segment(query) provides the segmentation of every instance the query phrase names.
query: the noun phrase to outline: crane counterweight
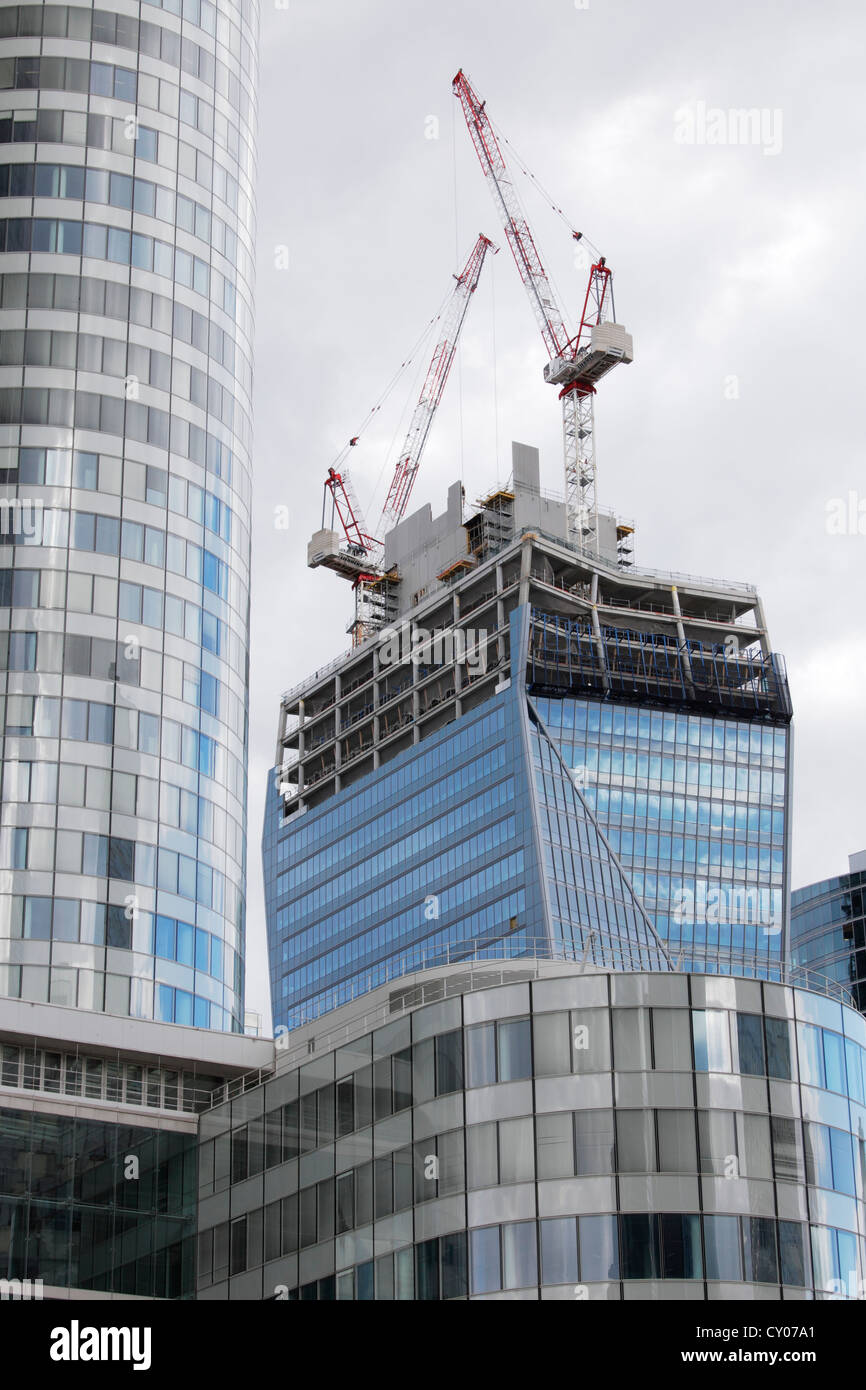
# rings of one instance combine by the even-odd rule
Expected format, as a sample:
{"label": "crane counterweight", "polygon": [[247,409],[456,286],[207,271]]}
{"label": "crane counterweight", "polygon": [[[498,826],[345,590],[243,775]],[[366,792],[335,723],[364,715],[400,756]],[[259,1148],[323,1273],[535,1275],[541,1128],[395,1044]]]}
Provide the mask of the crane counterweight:
{"label": "crane counterweight", "polygon": [[559,357],[545,364],[543,371],[545,381],[552,385],[585,384],[592,387],[617,365],[631,362],[633,358],[633,345],[632,338],[621,324],[604,323],[592,326],[589,343],[574,357]]}

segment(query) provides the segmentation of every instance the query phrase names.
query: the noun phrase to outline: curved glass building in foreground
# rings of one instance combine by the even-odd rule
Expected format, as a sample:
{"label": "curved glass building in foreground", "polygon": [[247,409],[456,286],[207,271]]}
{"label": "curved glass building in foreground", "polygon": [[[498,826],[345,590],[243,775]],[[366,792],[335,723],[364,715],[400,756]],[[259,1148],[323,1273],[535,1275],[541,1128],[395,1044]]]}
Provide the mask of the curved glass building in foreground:
{"label": "curved glass building in foreground", "polygon": [[866,1255],[866,1020],[837,996],[809,989],[805,972],[785,983],[674,972],[612,972],[537,958],[424,971],[376,989],[363,999],[283,1037],[274,1075],[200,1116],[198,1298],[261,1300],[799,1300],[858,1297]]}
{"label": "curved glass building in foreground", "polygon": [[3,822],[0,831],[0,995],[226,1031],[242,1029],[247,718],[256,52],[256,0],[159,0],[17,5],[0,0],[0,728],[3,739]]}

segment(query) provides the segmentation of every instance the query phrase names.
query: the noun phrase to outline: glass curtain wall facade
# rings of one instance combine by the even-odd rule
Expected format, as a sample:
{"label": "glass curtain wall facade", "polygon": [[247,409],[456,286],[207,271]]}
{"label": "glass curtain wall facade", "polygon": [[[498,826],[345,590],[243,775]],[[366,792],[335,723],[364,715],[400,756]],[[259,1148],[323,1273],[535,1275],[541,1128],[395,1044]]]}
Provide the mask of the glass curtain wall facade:
{"label": "glass curtain wall facade", "polygon": [[241,1035],[220,1033],[119,1017],[68,1011],[51,1004],[5,1000],[0,1011],[0,1281],[40,1281],[43,1298],[127,1295],[148,1298],[190,1298],[194,1291],[197,1117],[258,1067],[273,1068],[274,1046],[270,1042]]}
{"label": "glass curtain wall facade", "polygon": [[257,0],[145,0],[140,4],[14,5],[0,0],[0,731],[3,736],[3,824],[0,833],[0,995],[224,1030],[242,1030],[248,657]]}
{"label": "glass curtain wall facade", "polygon": [[581,796],[559,748],[535,718],[529,723],[534,776],[534,787],[543,853],[553,949],[623,969],[668,968],[665,951],[626,875],[589,804]]}
{"label": "glass curtain wall facade", "polygon": [[625,870],[650,919],[672,953],[695,967],[726,952],[769,964],[781,961],[786,873],[788,728],[708,714],[557,696],[536,700],[539,714]]}
{"label": "glass curtain wall facade", "polygon": [[514,686],[372,774],[281,829],[278,797],[273,793],[264,847],[274,1025],[294,1027],[424,963],[480,955],[544,955],[563,946],[596,961],[632,968],[667,968],[664,956],[643,910],[572,784],[555,747],[530,720],[524,694]]}
{"label": "glass curtain wall facade", "polygon": [[382,982],[403,962],[468,942],[497,941],[512,934],[520,946],[546,937],[532,832],[527,780],[516,734],[514,704],[501,695],[479,714],[395,760],[377,776],[369,777],[264,841],[272,997],[275,1023],[291,1026],[346,1001]]}
{"label": "glass curtain wall facade", "polygon": [[[510,675],[490,697],[376,768],[285,820],[276,786],[270,787],[263,843],[274,1024],[292,1027],[430,959],[434,948],[496,949],[495,954],[563,955],[618,969],[700,969],[773,976],[785,959],[785,906],[788,876],[789,701],[781,658],[750,658],[748,667],[726,672],[718,652],[708,655],[703,686],[694,642],[691,690],[686,687],[680,650],[649,641],[644,676],[608,664],[603,672],[580,663],[585,637],[574,626],[521,604],[509,615]],[[577,693],[608,681],[607,693]],[[649,689],[643,702],[637,694],[641,678]],[[643,639],[631,633],[628,645],[635,651]]]}
{"label": "glass curtain wall facade", "polygon": [[600,627],[596,638],[586,623],[532,609],[527,680],[534,707],[550,738],[557,743],[582,797],[611,845],[658,935],[667,943],[671,960],[685,968],[768,973],[786,959],[787,901],[789,878],[790,724],[792,709],[783,657],[733,643],[674,637],[671,633]]}
{"label": "glass curtain wall facade", "polygon": [[[0,1277],[10,1280],[42,1280],[44,1286],[169,1299],[192,1297],[194,1285],[196,1134],[66,1115],[0,1108]],[[137,1161],[137,1180],[126,1180],[132,1158]]]}
{"label": "glass curtain wall facade", "polygon": [[809,885],[792,893],[791,924],[791,957],[794,964],[801,965],[846,985],[852,992],[860,1011],[866,1010],[866,855],[851,856],[850,873]]}
{"label": "glass curtain wall facade", "polygon": [[203,1114],[200,1121],[198,1298],[249,1300],[644,1299],[857,1299],[863,1286],[866,1149],[866,1025],[861,1015],[831,997],[761,981],[672,973],[611,973],[534,961],[417,974],[402,991],[386,986],[365,1000],[363,1018],[349,1007],[294,1036],[272,1079]]}

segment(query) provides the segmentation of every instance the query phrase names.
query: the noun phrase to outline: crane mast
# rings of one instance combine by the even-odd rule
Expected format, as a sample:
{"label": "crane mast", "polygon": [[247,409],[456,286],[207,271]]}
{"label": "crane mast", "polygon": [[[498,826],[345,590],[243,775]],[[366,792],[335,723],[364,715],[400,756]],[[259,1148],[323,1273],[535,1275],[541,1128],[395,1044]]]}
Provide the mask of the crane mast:
{"label": "crane mast", "polygon": [[576,336],[570,338],[486,109],[461,68],[453,81],[453,91],[460,101],[467,127],[542,335],[549,359],[544,371],[545,380],[561,388],[566,495],[570,539],[582,548],[598,553],[599,540],[594,437],[594,407],[595,383],[618,362],[633,360],[631,338],[613,319],[611,272],[602,258],[592,266],[580,326]]}

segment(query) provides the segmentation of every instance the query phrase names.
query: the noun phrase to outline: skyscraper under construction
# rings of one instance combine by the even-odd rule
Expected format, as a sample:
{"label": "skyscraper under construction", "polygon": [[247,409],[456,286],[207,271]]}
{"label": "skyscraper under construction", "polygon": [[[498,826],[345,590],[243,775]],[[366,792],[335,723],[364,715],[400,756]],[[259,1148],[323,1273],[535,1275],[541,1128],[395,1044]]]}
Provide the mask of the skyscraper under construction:
{"label": "skyscraper under construction", "polygon": [[490,241],[482,235],[457,283],[377,530],[368,530],[345,472],[329,469],[322,529],[311,539],[307,561],[352,579],[356,600],[353,651],[287,694],[282,701],[275,772],[266,814],[264,857],[274,1022],[298,1023],[443,953],[448,960],[490,954],[576,954],[611,968],[771,971],[784,958],[791,707],[783,658],[772,651],[761,603],[753,587],[635,568],[630,527],[597,505],[594,424],[596,386],[617,366],[633,361],[632,338],[615,318],[612,270],[601,254],[592,262],[577,333],[568,332],[488,111],[461,68],[451,84],[548,355],[543,378],[557,388],[562,407],[565,477],[563,500],[542,494],[537,451],[515,443],[509,484],[469,506],[456,483],[439,518],[428,506],[407,517],[407,504]]}
{"label": "skyscraper under construction", "polygon": [[644,570],[625,563],[614,517],[599,513],[600,554],[592,556],[569,543],[565,504],[540,493],[537,451],[515,444],[512,483],[466,514],[457,483],[442,517],[423,507],[386,536],[387,624],[365,642],[283,696],[280,714],[280,763],[269,793],[264,846],[274,1023],[292,1024],[346,1001],[426,961],[561,952],[615,968],[704,969],[771,975],[784,956],[788,850],[790,700],[783,659],[772,650],[760,601],[752,586]]}

